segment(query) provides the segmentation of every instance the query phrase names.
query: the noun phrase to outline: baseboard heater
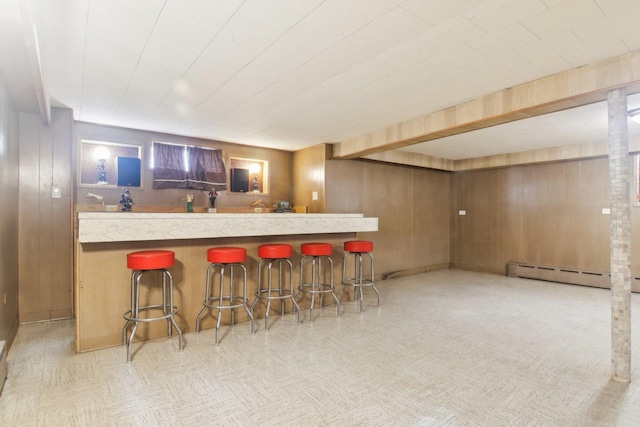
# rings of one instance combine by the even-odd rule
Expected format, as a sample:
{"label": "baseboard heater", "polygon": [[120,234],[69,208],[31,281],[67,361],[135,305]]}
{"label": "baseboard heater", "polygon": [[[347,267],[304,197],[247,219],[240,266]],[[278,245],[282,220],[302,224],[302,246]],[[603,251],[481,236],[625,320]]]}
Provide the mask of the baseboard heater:
{"label": "baseboard heater", "polygon": [[[507,275],[511,277],[516,277],[541,280],[569,284],[605,288],[611,288],[611,281],[609,272],[602,272],[585,270],[550,266],[544,266],[525,263],[513,262],[507,263]],[[632,278],[632,282],[640,281],[638,278]]]}

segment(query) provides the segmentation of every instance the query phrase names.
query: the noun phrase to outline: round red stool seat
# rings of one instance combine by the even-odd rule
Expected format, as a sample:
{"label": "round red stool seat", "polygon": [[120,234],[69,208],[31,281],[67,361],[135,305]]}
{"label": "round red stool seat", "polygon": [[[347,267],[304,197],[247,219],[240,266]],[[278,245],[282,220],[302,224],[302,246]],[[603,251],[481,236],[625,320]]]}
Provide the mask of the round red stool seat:
{"label": "round red stool seat", "polygon": [[369,241],[345,241],[344,244],[344,250],[350,252],[364,253],[373,251],[373,242]]}
{"label": "round red stool seat", "polygon": [[332,255],[333,251],[333,245],[328,243],[306,243],[301,245],[301,254],[305,255],[314,256],[328,256]]}
{"label": "round red stool seat", "polygon": [[275,259],[290,258],[293,253],[293,249],[291,245],[287,244],[267,244],[259,246],[258,251],[258,255],[260,258],[271,259]]}
{"label": "round red stool seat", "polygon": [[172,267],[175,263],[175,254],[173,251],[163,250],[150,250],[146,251],[140,251],[127,254],[127,268],[135,270],[147,270],[166,269]]}
{"label": "round red stool seat", "polygon": [[239,247],[217,247],[213,248],[209,248],[207,251],[207,260],[211,263],[219,263],[223,264],[236,263],[241,263],[246,261],[246,249]]}

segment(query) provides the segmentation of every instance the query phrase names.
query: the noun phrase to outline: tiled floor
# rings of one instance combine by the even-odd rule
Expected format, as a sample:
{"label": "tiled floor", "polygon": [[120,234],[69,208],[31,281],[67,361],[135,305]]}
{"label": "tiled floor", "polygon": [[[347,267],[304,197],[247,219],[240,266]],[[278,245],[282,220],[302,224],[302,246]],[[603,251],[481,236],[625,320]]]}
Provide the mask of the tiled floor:
{"label": "tiled floor", "polygon": [[[256,335],[250,335],[248,323],[223,328],[220,346],[215,347],[213,330],[185,334],[186,351],[177,352],[177,339],[163,339],[134,345],[134,362],[127,365],[124,346],[77,355],[74,351],[74,321],[21,326],[9,358],[9,377],[0,400],[0,426],[121,426],[290,425],[370,426],[405,425],[430,426],[640,426],[640,351],[632,351],[632,384],[610,382],[610,291],[451,270],[441,271],[379,282],[383,305],[377,309],[373,293],[366,293],[364,314],[359,314],[355,302],[345,303],[342,318],[336,318],[334,306],[318,310],[316,322],[297,325],[292,315],[273,317],[275,324],[265,333],[261,320]],[[632,344],[640,343],[640,322],[636,322]],[[640,310],[640,295],[632,295],[634,312]]]}

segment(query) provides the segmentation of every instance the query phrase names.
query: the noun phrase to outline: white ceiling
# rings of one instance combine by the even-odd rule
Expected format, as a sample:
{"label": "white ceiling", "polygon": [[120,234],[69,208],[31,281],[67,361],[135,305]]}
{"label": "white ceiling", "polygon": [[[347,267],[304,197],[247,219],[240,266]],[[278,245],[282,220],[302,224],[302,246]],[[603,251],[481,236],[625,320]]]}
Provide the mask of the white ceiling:
{"label": "white ceiling", "polygon": [[[505,88],[640,49],[640,0],[174,0],[32,0],[46,82],[52,105],[71,107],[77,120],[291,150],[348,139],[420,115],[434,112]],[[606,140],[606,114],[602,106],[594,105],[460,135],[405,148],[412,151],[452,159],[472,157],[602,139]],[[15,0],[0,0],[0,14],[15,14]],[[13,63],[4,56],[0,62],[6,80]],[[0,43],[24,43],[22,37]]]}

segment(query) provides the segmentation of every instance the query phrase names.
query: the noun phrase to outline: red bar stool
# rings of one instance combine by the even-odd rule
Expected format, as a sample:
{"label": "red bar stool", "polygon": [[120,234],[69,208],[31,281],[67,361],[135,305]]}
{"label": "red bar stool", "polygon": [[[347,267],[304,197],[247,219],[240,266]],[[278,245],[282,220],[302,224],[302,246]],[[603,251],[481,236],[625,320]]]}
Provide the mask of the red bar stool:
{"label": "red bar stool", "polygon": [[[131,309],[124,313],[123,318],[127,321],[123,329],[122,335],[123,345],[127,344],[127,361],[131,362],[132,358],[131,351],[132,342],[140,322],[148,322],[165,319],[167,320],[167,336],[172,337],[172,325],[177,330],[179,337],[179,350],[183,351],[183,339],[182,332],[175,321],[174,317],[178,310],[173,301],[173,278],[167,269],[175,265],[175,252],[166,250],[149,250],[135,252],[127,254],[127,267],[133,270],[131,277]],[[140,294],[140,282],[144,273],[149,271],[160,271],[162,275],[162,303],[144,306],[140,306],[139,298]],[[140,311],[161,309],[163,314],[155,317],[140,318]],[[131,324],[134,324],[129,337],[127,332]]]}
{"label": "red bar stool", "polygon": [[[303,256],[300,261],[300,274],[299,291],[303,293],[307,293],[311,295],[310,313],[310,323],[314,320],[313,313],[316,295],[320,295],[320,306],[323,306],[323,297],[325,293],[330,293],[336,303],[337,317],[340,317],[340,305],[339,300],[334,291],[333,270],[333,262],[331,258],[333,251],[333,246],[328,243],[306,243],[301,245],[301,253]],[[322,259],[328,261],[330,266],[329,275],[329,283],[322,283],[323,277]],[[304,283],[304,266],[309,260],[311,263],[311,283]]]}
{"label": "red bar stool", "polygon": [[[196,319],[196,333],[200,332],[200,323],[202,317],[208,309],[218,309],[216,328],[216,335],[215,344],[219,345],[219,332],[222,316],[222,310],[226,309],[231,310],[231,325],[235,325],[235,312],[237,308],[243,307],[249,316],[251,324],[251,333],[255,332],[253,315],[248,307],[247,290],[247,275],[245,266],[242,263],[246,261],[246,249],[237,247],[216,247],[207,249],[207,260],[211,263],[207,270],[205,298],[203,303],[203,307]],[[234,288],[234,268],[241,268],[243,275],[242,288],[243,290],[242,295],[236,295]],[[218,296],[211,288],[211,281],[212,273],[214,276],[217,268],[219,276],[219,287]],[[224,295],[225,270],[228,268],[229,274],[229,293]]]}
{"label": "red bar stool", "polygon": [[[378,307],[380,304],[380,294],[375,286],[374,271],[373,242],[369,241],[348,241],[344,243],[344,257],[343,262],[342,285],[339,293],[343,292],[344,286],[354,286],[354,298],[359,291],[360,303],[360,312],[362,312],[363,298],[363,287],[372,287],[377,295]],[[370,264],[369,276],[363,276],[363,255],[368,255]],[[353,257],[354,273],[354,277],[347,277],[346,269],[349,257]]]}
{"label": "red bar stool", "polygon": [[[295,299],[295,295],[293,291],[293,267],[290,259],[293,252],[292,246],[288,244],[265,244],[258,247],[258,255],[261,259],[258,268],[258,289],[256,293],[256,298],[251,307],[252,314],[258,301],[263,300],[267,300],[267,305],[265,317],[265,330],[269,330],[269,324],[268,319],[272,300],[279,300],[281,303],[281,313],[284,317],[285,311],[285,300],[289,299],[292,301],[293,307],[297,312],[298,318],[298,323],[300,323],[300,309]],[[278,267],[278,286],[274,288],[272,282],[272,267],[277,263]],[[283,275],[283,262],[285,269],[288,265],[289,277],[289,289],[284,288]],[[266,267],[268,273],[267,280],[267,287],[263,289],[262,278],[262,270]]]}

